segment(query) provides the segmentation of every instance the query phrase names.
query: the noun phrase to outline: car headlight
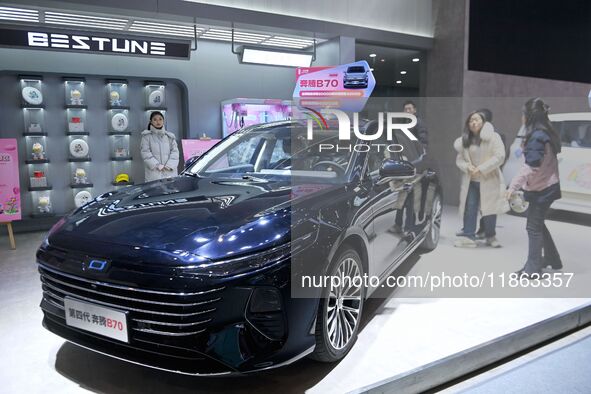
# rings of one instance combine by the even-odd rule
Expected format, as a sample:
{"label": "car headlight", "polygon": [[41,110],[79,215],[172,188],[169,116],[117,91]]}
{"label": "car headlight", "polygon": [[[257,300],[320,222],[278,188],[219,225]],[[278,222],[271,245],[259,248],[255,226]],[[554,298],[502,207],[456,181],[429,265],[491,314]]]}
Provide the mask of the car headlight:
{"label": "car headlight", "polygon": [[216,261],[208,261],[180,267],[179,275],[189,275],[213,277],[218,277],[235,276],[253,272],[288,261],[292,256],[296,255],[306,248],[314,243],[316,232],[313,231],[300,236],[296,239],[281,245],[255,253]]}
{"label": "car headlight", "polygon": [[259,270],[266,267],[284,262],[289,259],[291,252],[291,243],[287,243],[261,252],[218,261],[206,262],[190,266],[180,268],[180,274],[214,277],[218,277],[235,276]]}

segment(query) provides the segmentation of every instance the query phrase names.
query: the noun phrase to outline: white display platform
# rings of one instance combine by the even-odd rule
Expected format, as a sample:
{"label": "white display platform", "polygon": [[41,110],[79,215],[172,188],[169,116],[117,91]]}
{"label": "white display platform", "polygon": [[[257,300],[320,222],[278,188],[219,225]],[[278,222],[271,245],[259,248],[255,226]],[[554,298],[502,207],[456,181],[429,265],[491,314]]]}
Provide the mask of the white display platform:
{"label": "white display platform", "polygon": [[[8,356],[0,359],[0,378],[4,392],[67,393],[91,392],[242,393],[265,392],[302,393],[390,392],[416,392],[442,383],[468,372],[483,362],[492,362],[504,352],[515,352],[531,342],[530,346],[591,320],[590,307],[582,308],[584,313],[563,314],[573,309],[587,305],[590,299],[466,299],[410,298],[401,290],[386,292],[387,299],[370,299],[366,304],[359,340],[347,357],[338,364],[325,364],[305,359],[283,368],[241,377],[206,378],[182,376],[137,366],[81,349],[46,331],[41,325],[42,314],[38,306],[41,299],[41,289],[34,261],[36,247],[41,243],[44,233],[17,234],[17,251],[9,251],[7,237],[0,237],[0,327],[2,334],[0,346]],[[413,256],[400,268],[406,268],[409,275],[423,272],[438,266],[452,267],[456,271],[476,265],[483,270],[495,265],[508,272],[518,270],[526,255],[525,219],[505,215],[499,218],[498,237],[504,248],[457,249],[452,246],[454,232],[460,227],[456,208],[445,206],[441,243],[435,252]],[[548,221],[548,226],[562,255],[566,270],[585,276],[590,275],[591,269],[580,245],[588,245],[591,234],[591,225],[564,221]],[[526,328],[536,324],[532,330]]]}

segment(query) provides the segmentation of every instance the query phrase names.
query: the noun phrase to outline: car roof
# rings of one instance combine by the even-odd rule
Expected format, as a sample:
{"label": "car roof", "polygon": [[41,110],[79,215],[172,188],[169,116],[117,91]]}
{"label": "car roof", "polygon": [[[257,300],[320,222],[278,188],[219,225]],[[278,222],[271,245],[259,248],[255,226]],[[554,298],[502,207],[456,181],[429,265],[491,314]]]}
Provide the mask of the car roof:
{"label": "car roof", "polygon": [[579,112],[577,113],[566,113],[550,114],[549,117],[550,121],[574,121],[587,120],[591,121],[591,112]]}

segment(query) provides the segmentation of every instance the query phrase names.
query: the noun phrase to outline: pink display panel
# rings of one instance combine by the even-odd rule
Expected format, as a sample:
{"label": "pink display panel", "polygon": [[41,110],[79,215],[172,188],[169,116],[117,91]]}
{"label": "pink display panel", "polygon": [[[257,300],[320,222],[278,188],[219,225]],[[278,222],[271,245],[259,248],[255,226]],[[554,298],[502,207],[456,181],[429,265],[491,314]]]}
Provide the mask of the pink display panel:
{"label": "pink display panel", "polygon": [[16,139],[0,139],[0,222],[9,222],[21,219],[21,207],[19,175],[18,148]]}

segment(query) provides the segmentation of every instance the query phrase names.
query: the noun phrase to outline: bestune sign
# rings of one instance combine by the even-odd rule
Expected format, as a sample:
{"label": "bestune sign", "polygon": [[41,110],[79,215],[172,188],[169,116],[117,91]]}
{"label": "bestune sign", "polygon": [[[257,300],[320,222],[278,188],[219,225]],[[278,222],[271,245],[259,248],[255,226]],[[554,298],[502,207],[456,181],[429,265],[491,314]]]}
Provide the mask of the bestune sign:
{"label": "bestune sign", "polygon": [[39,28],[32,28],[27,30],[19,28],[0,28],[0,46],[18,47],[22,48],[95,53],[135,56],[164,57],[182,59],[190,59],[190,40],[163,40],[141,37],[106,34],[101,33],[58,30]]}

